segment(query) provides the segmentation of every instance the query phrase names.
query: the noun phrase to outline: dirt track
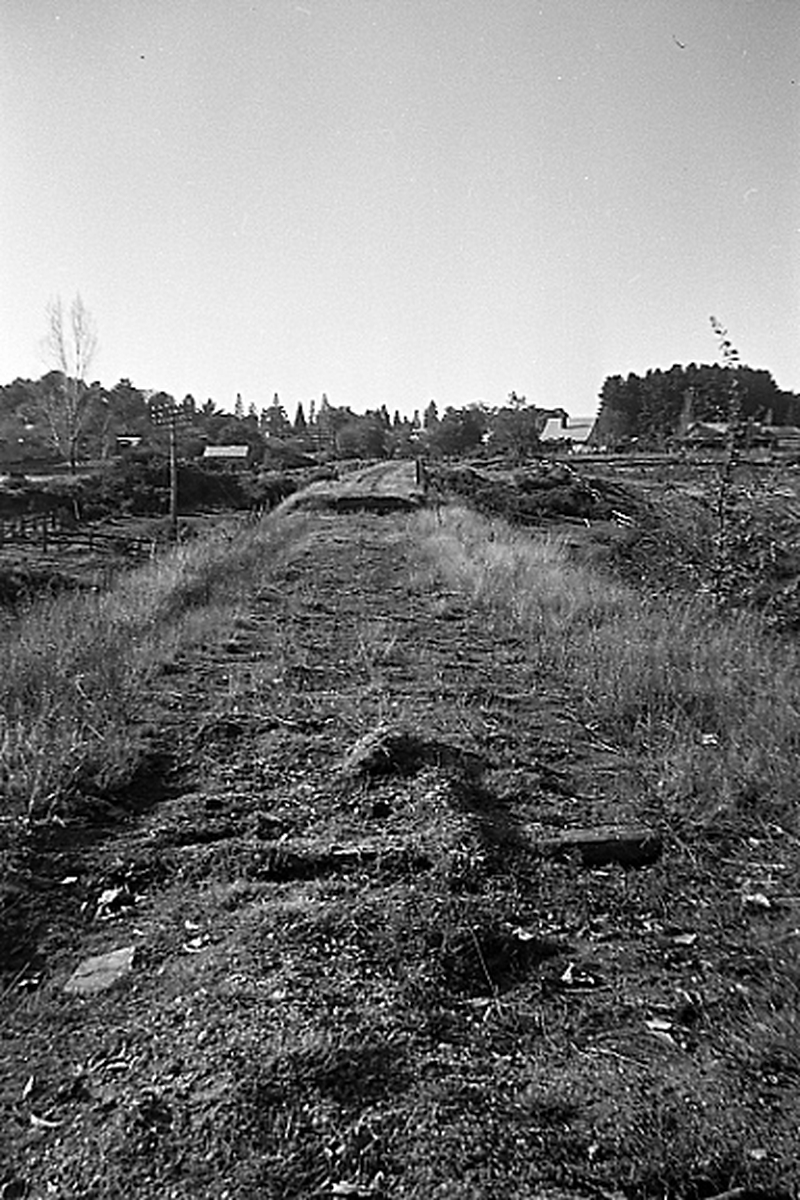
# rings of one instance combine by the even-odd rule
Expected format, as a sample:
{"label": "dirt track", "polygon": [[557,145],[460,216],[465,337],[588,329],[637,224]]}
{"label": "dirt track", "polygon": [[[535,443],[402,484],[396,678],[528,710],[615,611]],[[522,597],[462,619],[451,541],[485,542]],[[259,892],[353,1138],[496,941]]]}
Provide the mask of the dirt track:
{"label": "dirt track", "polygon": [[[678,1110],[700,1089],[704,1104],[728,1105],[724,1079],[707,1085],[719,1050],[703,1013],[727,999],[715,967],[738,952],[729,913],[700,905],[690,877],[697,863],[672,846],[669,875],[661,861],[630,873],[611,863],[587,872],[575,858],[541,861],[534,848],[544,835],[649,816],[632,765],[579,721],[572,698],[535,674],[522,642],[429,576],[406,515],[322,511],[307,515],[292,552],[217,642],[169,665],[143,718],[163,729],[165,774],[153,778],[138,815],[104,831],[64,831],[36,868],[49,919],[24,947],[6,1003],[2,1099],[10,1177],[27,1182],[30,1196],[306,1197],[320,1195],[411,1197],[616,1196],[624,1171],[632,1195],[656,1194],[657,1177],[645,1178],[646,1155],[668,1160],[675,1132],[657,1128],[656,1101],[668,1083]],[[114,988],[85,998],[64,995],[64,984],[83,958],[121,947],[134,947],[133,968]],[[409,494],[412,464],[367,471],[344,485],[350,496]],[[788,1108],[773,1136],[780,1142],[792,1119]]]}
{"label": "dirt track", "polygon": [[335,483],[322,482],[313,485],[290,499],[288,507],[310,510],[329,510],[341,513],[361,511],[389,512],[410,511],[422,504],[423,494],[415,482],[415,466],[413,461],[404,460],[399,462],[380,463],[353,471]]}

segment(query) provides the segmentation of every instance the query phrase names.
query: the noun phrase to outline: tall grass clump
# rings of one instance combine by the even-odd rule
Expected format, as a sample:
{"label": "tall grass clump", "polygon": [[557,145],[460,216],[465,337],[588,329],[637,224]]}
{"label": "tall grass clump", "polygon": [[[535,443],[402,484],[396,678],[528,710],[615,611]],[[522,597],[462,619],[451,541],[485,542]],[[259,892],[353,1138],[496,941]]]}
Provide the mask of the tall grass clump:
{"label": "tall grass clump", "polygon": [[707,821],[725,814],[794,823],[800,741],[800,656],[794,648],[769,638],[752,614],[721,615],[708,597],[646,596],[571,560],[559,540],[534,536],[459,508],[449,508],[439,524],[427,513],[418,518],[427,561],[438,575],[492,612],[495,620],[525,633],[531,659],[553,684],[567,691],[584,720],[636,754],[653,802],[675,820]]}
{"label": "tall grass clump", "polygon": [[256,527],[218,532],[165,553],[149,565],[125,575],[105,594],[75,593],[37,601],[7,625],[0,648],[0,776],[1,817],[41,817],[68,810],[83,797],[117,790],[131,778],[146,749],[143,735],[137,732],[150,685],[158,667],[180,649],[228,624],[242,599],[299,534],[302,518],[269,518]]}

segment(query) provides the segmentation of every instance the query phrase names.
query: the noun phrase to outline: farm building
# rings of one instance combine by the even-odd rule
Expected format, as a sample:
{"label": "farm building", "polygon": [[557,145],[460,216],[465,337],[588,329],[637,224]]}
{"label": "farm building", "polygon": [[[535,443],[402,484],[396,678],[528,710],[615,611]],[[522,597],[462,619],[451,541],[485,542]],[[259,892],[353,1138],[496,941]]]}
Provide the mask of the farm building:
{"label": "farm building", "polygon": [[723,422],[698,422],[689,423],[683,439],[684,443],[691,446],[711,448],[724,446],[728,436],[728,424]]}
{"label": "farm building", "polygon": [[141,435],[116,435],[116,452],[119,454],[128,451],[136,449],[141,445],[143,438]]}
{"label": "farm building", "polygon": [[765,425],[760,428],[763,435],[769,442],[771,449],[800,456],[800,428],[793,426],[781,426]]}
{"label": "farm building", "polygon": [[204,464],[229,469],[250,467],[254,460],[254,454],[252,448],[247,444],[237,444],[233,445],[222,445],[206,446],[203,453],[202,460]]}
{"label": "farm building", "polygon": [[[777,426],[754,422],[744,427],[741,435],[737,437],[737,445],[742,445],[746,448],[796,455],[800,454],[800,429],[794,426]],[[688,427],[683,439],[683,445],[698,448],[722,448],[726,445],[729,431],[728,423],[721,422],[695,422]]]}
{"label": "farm building", "polygon": [[593,418],[570,418],[565,414],[559,417],[549,417],[540,436],[540,440],[545,448],[564,448],[571,451],[581,451],[585,449],[590,439],[595,422]]}

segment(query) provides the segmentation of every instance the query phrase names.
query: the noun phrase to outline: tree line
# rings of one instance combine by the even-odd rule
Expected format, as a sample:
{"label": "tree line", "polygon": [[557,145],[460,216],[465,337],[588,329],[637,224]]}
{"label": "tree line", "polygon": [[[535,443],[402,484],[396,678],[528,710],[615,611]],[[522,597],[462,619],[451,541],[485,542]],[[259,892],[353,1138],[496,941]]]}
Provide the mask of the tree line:
{"label": "tree line", "polygon": [[[462,454],[488,443],[499,452],[521,455],[535,452],[548,412],[529,406],[525,398],[511,392],[507,404],[493,408],[481,404],[446,408],[441,417],[435,401],[409,418],[382,406],[362,414],[331,404],[326,396],[297,404],[291,420],[277,392],[268,406],[258,408],[237,395],[233,413],[220,410],[211,398],[200,404],[187,394],[180,403],[179,453],[185,458],[197,458],[207,445],[247,444],[255,461],[277,444],[295,451],[347,458],[375,458],[416,454]],[[0,464],[58,457],[75,469],[79,460],[105,460],[116,456],[124,444],[142,450],[162,451],[169,434],[152,416],[177,403],[169,394],[139,389],[126,377],[109,390],[87,378],[98,346],[95,322],[78,294],[66,310],[59,297],[47,306],[47,330],[42,349],[52,368],[36,380],[18,378],[0,389]]]}
{"label": "tree line", "polygon": [[699,365],[691,362],[688,366],[674,365],[669,370],[651,369],[643,377],[631,372],[625,379],[621,375],[607,376],[600,393],[600,408],[593,439],[597,445],[620,446],[635,441],[639,444],[662,446],[681,436],[693,422],[725,423],[729,420],[731,389],[735,386],[740,405],[739,420],[777,426],[800,425],[800,396],[780,389],[769,371],[741,365]]}
{"label": "tree line", "polygon": [[[177,402],[186,419],[178,431],[179,454],[185,458],[199,457],[207,445],[247,444],[256,460],[281,446],[297,452],[339,458],[405,457],[423,453],[438,456],[465,454],[487,445],[493,452],[523,456],[539,450],[539,435],[551,411],[536,408],[512,392],[506,404],[494,407],[477,403],[460,408],[448,406],[441,413],[435,399],[411,417],[387,410],[386,405],[361,413],[331,403],[326,395],[297,403],[291,416],[277,393],[269,405],[259,408],[237,396],[233,412],[221,410],[211,398],[199,405],[191,394]],[[176,402],[169,394],[139,389],[128,379],[121,379],[111,390],[94,381],[77,391],[62,371],[50,371],[37,380],[19,378],[0,388],[0,461],[59,458],[72,464],[113,458],[128,444],[142,451],[164,451],[169,434],[151,421],[151,407]]]}

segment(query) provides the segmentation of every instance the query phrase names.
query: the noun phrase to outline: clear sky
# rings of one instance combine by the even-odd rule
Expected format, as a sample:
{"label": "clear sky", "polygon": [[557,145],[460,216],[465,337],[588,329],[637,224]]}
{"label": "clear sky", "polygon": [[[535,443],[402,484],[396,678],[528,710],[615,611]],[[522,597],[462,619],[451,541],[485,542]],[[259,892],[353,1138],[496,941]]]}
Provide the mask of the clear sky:
{"label": "clear sky", "polygon": [[100,348],[91,375],[111,387],[119,378],[231,408],[237,392],[260,408],[277,391],[288,408],[326,392],[332,404],[411,410],[428,404],[502,403],[512,388],[540,406],[564,406],[572,415],[593,414],[605,375],[717,358],[708,315],[721,318],[746,363],[771,370],[781,388],[800,389],[800,0],[30,0],[0,3],[0,382],[41,375],[46,302],[80,292],[98,325]]}

